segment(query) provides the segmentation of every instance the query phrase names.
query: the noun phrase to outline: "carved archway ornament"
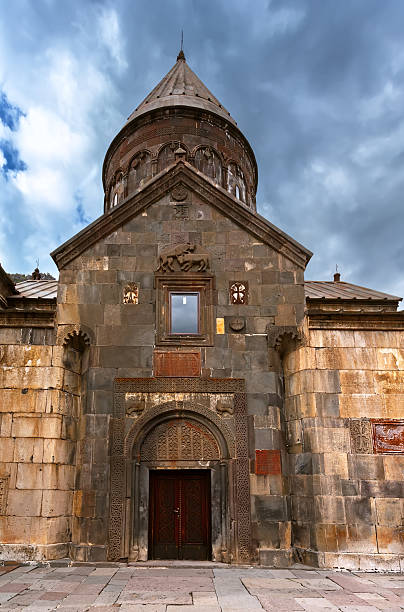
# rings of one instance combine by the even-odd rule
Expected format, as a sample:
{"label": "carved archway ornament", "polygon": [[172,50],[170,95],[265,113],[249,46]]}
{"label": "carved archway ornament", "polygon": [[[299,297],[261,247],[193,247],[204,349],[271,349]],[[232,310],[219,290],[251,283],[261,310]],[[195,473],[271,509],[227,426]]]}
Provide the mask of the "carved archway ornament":
{"label": "carved archway ornament", "polygon": [[[108,560],[116,560],[124,556],[141,559],[147,558],[147,551],[148,499],[148,469],[157,467],[176,468],[176,461],[191,467],[203,467],[211,470],[213,488],[220,498],[220,510],[215,520],[215,541],[221,539],[222,560],[245,563],[251,561],[249,470],[246,401],[244,380],[240,379],[151,378],[147,379],[116,379],[114,391],[114,410],[111,425],[111,473]],[[144,409],[135,416],[126,414],[127,396],[132,394],[144,396]],[[131,547],[139,547],[140,536],[143,557],[134,555]],[[125,534],[136,531],[129,543]],[[164,403],[155,402],[160,394]],[[226,404],[226,411],[222,410],[224,400]],[[215,407],[218,402],[221,409]],[[213,549],[214,558],[218,558]]]}

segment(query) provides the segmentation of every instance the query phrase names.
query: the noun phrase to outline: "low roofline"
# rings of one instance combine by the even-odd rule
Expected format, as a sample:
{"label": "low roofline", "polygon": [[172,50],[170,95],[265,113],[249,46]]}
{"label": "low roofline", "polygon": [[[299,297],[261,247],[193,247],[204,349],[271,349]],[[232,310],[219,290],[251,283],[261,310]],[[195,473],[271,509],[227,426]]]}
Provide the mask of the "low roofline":
{"label": "low roofline", "polygon": [[[384,302],[389,301],[397,303],[402,301],[402,297],[397,296],[378,291],[373,289],[344,281],[319,281],[305,280],[306,299],[314,302],[316,301],[339,302],[343,301],[368,302]],[[309,295],[310,289],[325,295]]]}
{"label": "low roofline", "polygon": [[301,268],[305,268],[312,255],[310,251],[268,221],[245,206],[225,190],[218,186],[187,162],[179,160],[155,176],[142,188],[105,213],[84,229],[53,251],[51,255],[59,269],[80,255],[99,240],[116,230],[158,200],[178,183],[182,182],[192,189],[197,190],[199,196],[231,219],[242,228],[255,236]]}

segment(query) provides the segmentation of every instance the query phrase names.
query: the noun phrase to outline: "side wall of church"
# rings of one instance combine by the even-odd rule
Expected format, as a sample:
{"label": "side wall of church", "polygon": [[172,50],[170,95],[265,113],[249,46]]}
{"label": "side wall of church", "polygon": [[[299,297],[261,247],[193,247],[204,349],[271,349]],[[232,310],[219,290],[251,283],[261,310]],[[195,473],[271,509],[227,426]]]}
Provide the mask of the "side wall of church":
{"label": "side wall of church", "polygon": [[329,567],[399,569],[399,555],[404,553],[403,525],[404,519],[404,455],[374,452],[373,420],[403,420],[404,400],[402,393],[404,381],[404,353],[402,331],[385,331],[311,329],[307,336],[307,343],[288,355],[284,361],[285,375],[285,416],[287,423],[287,442],[290,454],[292,526],[293,542],[303,561]]}
{"label": "side wall of church", "polygon": [[[217,378],[244,378],[247,386],[251,483],[252,530],[255,554],[262,556],[266,550],[287,550],[290,556],[290,520],[287,499],[287,480],[280,469],[255,476],[255,449],[281,451],[283,468],[288,464],[282,429],[282,392],[279,371],[268,362],[267,325],[296,325],[302,322],[304,305],[303,272],[287,259],[251,235],[193,194],[187,200],[189,218],[181,219],[167,194],[157,203],[66,266],[60,273],[60,299],[58,305],[58,327],[79,323],[90,327],[94,334],[94,344],[90,347],[86,402],[82,403],[79,447],[83,449],[79,462],[76,495],[88,500],[86,516],[75,515],[73,533],[73,557],[83,560],[101,560],[106,558],[109,498],[109,430],[113,404],[113,384],[116,377],[153,377],[153,354],[156,342],[156,305],[155,272],[161,250],[172,244],[191,242],[197,245],[196,252],[208,253],[211,273],[215,277],[213,319],[224,318],[224,333],[213,333],[213,346],[200,347],[202,376]],[[249,281],[248,305],[230,305],[229,282]],[[130,282],[138,284],[139,304],[123,304],[124,288]],[[229,325],[233,317],[243,317],[246,326],[240,331],[233,331]],[[172,351],[176,347],[163,347]]]}
{"label": "side wall of church", "polygon": [[79,410],[79,364],[72,362],[68,369],[63,362],[63,346],[54,346],[54,330],[34,328],[4,328],[0,328],[0,554],[2,559],[35,560],[60,558],[68,555],[71,532],[71,516],[75,471],[75,442],[77,417]]}

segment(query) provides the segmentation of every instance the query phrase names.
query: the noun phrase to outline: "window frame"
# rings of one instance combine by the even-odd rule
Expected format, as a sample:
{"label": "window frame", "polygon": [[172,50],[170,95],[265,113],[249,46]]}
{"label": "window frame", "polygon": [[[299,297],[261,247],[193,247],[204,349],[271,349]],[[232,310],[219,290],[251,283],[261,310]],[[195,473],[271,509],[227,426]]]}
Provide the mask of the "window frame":
{"label": "window frame", "polygon": [[[171,275],[155,275],[156,299],[156,345],[199,346],[213,346],[213,276],[188,275]],[[173,293],[199,294],[198,307],[198,334],[171,333],[171,300],[170,295]]]}

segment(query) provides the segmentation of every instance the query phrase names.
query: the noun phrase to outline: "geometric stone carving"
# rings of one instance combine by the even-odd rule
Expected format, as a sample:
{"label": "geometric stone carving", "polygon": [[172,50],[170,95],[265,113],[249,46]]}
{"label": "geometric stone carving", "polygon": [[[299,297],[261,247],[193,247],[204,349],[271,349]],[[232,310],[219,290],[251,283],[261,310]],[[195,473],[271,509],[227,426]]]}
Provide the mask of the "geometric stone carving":
{"label": "geometric stone carving", "polygon": [[7,510],[7,502],[9,483],[9,476],[0,478],[0,515],[5,515]]}
{"label": "geometric stone carving", "polygon": [[186,187],[181,183],[177,185],[171,190],[171,194],[172,200],[181,202],[185,200],[187,200],[186,199],[188,195],[188,191]]}
{"label": "geometric stone carving", "polygon": [[230,304],[248,304],[248,282],[244,281],[245,282],[240,282],[236,282],[230,283],[229,294],[230,292]]}
{"label": "geometric stone carving", "polygon": [[220,452],[218,444],[212,434],[206,427],[201,424],[183,419],[172,419],[172,420],[161,423],[154,428],[146,437],[141,447],[140,456],[142,461],[192,460],[215,460],[220,459]]}
{"label": "geometric stone carving", "polygon": [[127,283],[129,284],[125,286],[123,294],[123,303],[126,304],[138,304],[139,292],[138,286],[134,283]]}
{"label": "geometric stone carving", "polygon": [[369,454],[373,452],[372,425],[369,420],[361,419],[350,419],[349,422],[352,450],[356,453],[361,454]]}

